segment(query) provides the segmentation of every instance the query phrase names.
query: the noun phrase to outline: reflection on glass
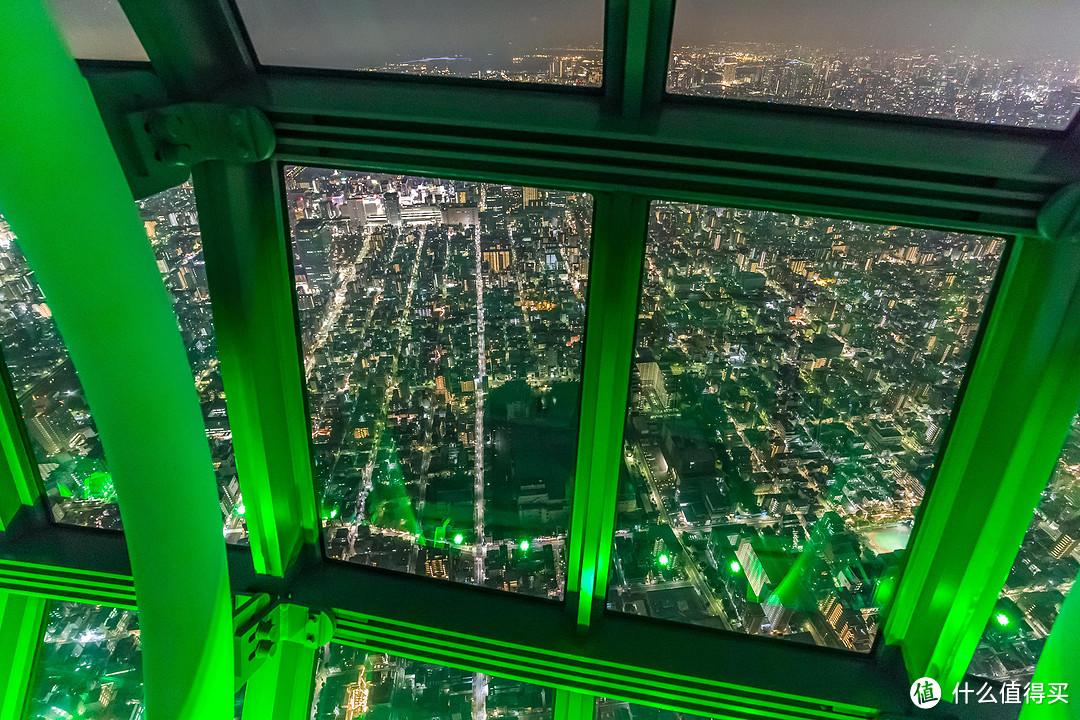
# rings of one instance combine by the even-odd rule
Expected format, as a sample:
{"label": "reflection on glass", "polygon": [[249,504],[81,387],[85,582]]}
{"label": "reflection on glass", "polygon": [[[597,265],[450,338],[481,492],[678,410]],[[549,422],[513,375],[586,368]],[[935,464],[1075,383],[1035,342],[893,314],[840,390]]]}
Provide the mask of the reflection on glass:
{"label": "reflection on glass", "polygon": [[124,720],[141,717],[143,684],[138,622],[135,612],[105,606],[58,602],[51,608],[36,672],[36,680],[31,696],[29,717],[33,719],[78,718],[82,720]]}
{"label": "reflection on glass", "polygon": [[1038,505],[1031,523],[968,670],[969,674],[1005,682],[1013,682],[1025,685],[1030,681],[1043,647],[1066,596],[1071,590],[1080,569],[1080,415],[1074,421],[1058,462]]}
{"label": "reflection on glass", "polygon": [[552,689],[488,675],[425,663],[385,654],[368,653],[364,650],[330,643],[320,651],[316,674],[312,720],[357,720],[366,717],[376,720],[392,718],[452,718],[480,720],[499,718],[516,718],[520,720],[551,720],[553,693]]}
{"label": "reflection on glass", "polygon": [[596,705],[595,720],[711,720],[702,716],[604,698],[597,698]]}
{"label": "reflection on glass", "polygon": [[870,649],[946,425],[1003,248],[1002,239],[698,205],[655,203],[652,208],[636,339],[609,603],[611,609],[682,622],[866,652]]}
{"label": "reflection on glass", "polygon": [[333,558],[544,597],[562,598],[565,582],[565,534],[569,519],[569,492],[574,468],[592,199],[584,194],[454,181],[291,167],[285,173],[316,466],[328,554]]}
{"label": "reflection on glass", "polygon": [[[51,608],[35,673],[35,682],[30,694],[29,720],[139,720],[144,716],[140,637],[137,614],[133,611],[105,606],[56,601]],[[240,689],[234,699],[234,719],[241,720],[244,690]]]}
{"label": "reflection on glass", "polygon": [[1053,129],[1063,129],[1080,106],[1080,2],[1001,3],[994,0],[958,0],[946,3],[912,0],[884,3],[836,0],[809,3],[792,0],[714,2],[710,0],[680,0],[676,10],[667,88],[674,93]]}
{"label": "reflection on glass", "polygon": [[54,518],[60,522],[110,529],[120,529],[120,518],[112,481],[80,381],[33,273],[19,249],[17,240],[0,215],[0,343]]}
{"label": "reflection on glass", "polygon": [[117,0],[47,0],[47,4],[52,11],[74,57],[79,59],[98,60],[148,61],[148,57]]}
{"label": "reflection on glass", "polygon": [[595,87],[601,84],[602,68],[604,3],[600,0],[540,0],[528,4],[498,0],[399,0],[358,5],[351,0],[236,0],[261,64],[355,71],[369,71]]}
{"label": "reflection on glass", "polygon": [[[0,216],[0,342],[55,520],[61,522],[108,529],[122,529],[111,475],[77,374],[32,271],[18,247],[17,239]],[[220,375],[193,191],[189,183],[138,202],[139,211],[171,297],[198,390],[219,489],[226,538],[233,542],[246,542],[247,535]]]}

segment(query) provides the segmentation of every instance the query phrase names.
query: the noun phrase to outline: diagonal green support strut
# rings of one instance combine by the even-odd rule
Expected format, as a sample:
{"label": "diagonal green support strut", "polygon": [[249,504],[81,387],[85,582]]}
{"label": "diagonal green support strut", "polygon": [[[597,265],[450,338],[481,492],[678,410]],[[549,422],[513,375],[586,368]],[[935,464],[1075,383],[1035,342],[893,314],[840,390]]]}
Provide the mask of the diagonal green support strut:
{"label": "diagonal green support strut", "polygon": [[226,720],[232,717],[232,621],[226,561],[215,482],[198,400],[177,322],[127,184],[86,81],[69,55],[41,0],[4,0],[0,5],[0,27],[20,29],[6,35],[0,55],[0,94],[6,107],[0,117],[5,163],[0,179],[0,203],[41,286],[76,367],[93,411],[116,487],[135,584],[140,618],[147,720]]}

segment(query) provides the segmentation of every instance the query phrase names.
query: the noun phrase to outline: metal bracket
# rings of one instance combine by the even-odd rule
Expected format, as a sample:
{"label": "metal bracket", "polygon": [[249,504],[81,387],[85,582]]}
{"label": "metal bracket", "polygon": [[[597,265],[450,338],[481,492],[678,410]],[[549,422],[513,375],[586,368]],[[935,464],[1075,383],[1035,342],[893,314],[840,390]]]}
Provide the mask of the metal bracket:
{"label": "metal bracket", "polygon": [[234,680],[235,692],[239,690],[267,659],[273,656],[283,642],[293,642],[309,648],[316,648],[325,645],[333,636],[335,622],[329,613],[290,603],[273,602],[267,593],[245,598],[236,598],[237,606],[234,612],[234,647],[235,655]]}
{"label": "metal bracket", "polygon": [[1058,191],[1049,199],[1041,210],[1037,218],[1037,226],[1040,234],[1048,239],[1069,242],[1075,242],[1080,241],[1080,183],[1074,183],[1064,187]]}
{"label": "metal bracket", "polygon": [[191,102],[129,113],[128,119],[141,152],[146,158],[175,165],[192,165],[211,160],[222,160],[234,163],[254,163],[268,158],[274,151],[276,140],[270,121],[260,110],[252,107],[232,107],[211,103]]}

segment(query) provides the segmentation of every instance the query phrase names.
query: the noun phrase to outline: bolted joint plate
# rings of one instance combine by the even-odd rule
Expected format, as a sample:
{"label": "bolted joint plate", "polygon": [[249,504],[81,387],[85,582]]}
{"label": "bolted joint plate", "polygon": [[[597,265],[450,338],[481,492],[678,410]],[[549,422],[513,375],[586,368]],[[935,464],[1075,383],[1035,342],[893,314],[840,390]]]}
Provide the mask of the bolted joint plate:
{"label": "bolted joint plate", "polygon": [[234,107],[212,103],[191,102],[129,113],[128,119],[139,145],[141,152],[159,162],[190,166],[210,160],[221,160],[234,163],[255,163],[270,157],[275,148],[276,138],[269,120],[260,110],[250,107]]}
{"label": "bolted joint plate", "polygon": [[1052,240],[1067,242],[1080,242],[1080,183],[1073,183],[1062,188],[1049,199],[1038,215],[1037,222],[1038,231],[1042,236]]}
{"label": "bolted joint plate", "polygon": [[234,613],[234,688],[237,692],[268,658],[272,657],[279,649],[281,643],[296,643],[309,648],[321,647],[330,641],[333,636],[335,624],[332,616],[327,612],[292,603],[275,603],[267,593],[237,601],[237,607]]}

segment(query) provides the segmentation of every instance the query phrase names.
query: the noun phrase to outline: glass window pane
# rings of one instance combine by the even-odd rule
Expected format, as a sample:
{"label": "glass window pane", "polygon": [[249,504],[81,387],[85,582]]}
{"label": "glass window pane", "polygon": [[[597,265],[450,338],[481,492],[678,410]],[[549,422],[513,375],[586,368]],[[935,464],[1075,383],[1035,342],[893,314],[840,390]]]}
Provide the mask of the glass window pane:
{"label": "glass window pane", "polygon": [[[115,493],[104,452],[75,369],[43,295],[13,233],[0,215],[0,345],[24,419],[55,521],[108,529],[122,529]],[[184,184],[137,203],[176,312],[201,401],[225,522],[224,534],[231,542],[246,543],[247,537],[218,362],[192,185]]]}
{"label": "glass window pane", "polygon": [[74,57],[79,59],[104,60],[148,61],[148,57],[117,0],[47,0]]}
{"label": "glass window pane", "polygon": [[[76,718],[80,720],[137,720],[143,717],[143,685],[139,628],[137,612],[112,607],[68,602],[54,602],[50,611],[37,663],[28,716],[32,720],[56,720]],[[241,720],[244,689],[235,695],[234,719]]]}
{"label": "glass window pane", "polygon": [[219,501],[225,525],[222,531],[229,542],[247,544],[247,529],[244,517],[245,509],[239,487],[231,433],[219,363],[210,299],[193,186],[189,182],[139,201],[139,209],[159,267],[173,303],[199,397],[219,491]]}
{"label": "glass window pane", "polygon": [[587,194],[455,181],[293,167],[285,171],[316,469],[329,557],[542,597],[563,598],[566,571],[565,542],[575,461],[592,200]]}
{"label": "glass window pane", "polygon": [[946,3],[918,0],[883,3],[843,0],[754,2],[746,0],[719,3],[712,0],[679,0],[674,25],[667,90],[674,93],[1054,129],[1064,129],[1080,104],[1080,2],[1003,3],[992,0],[958,0]]}
{"label": "glass window pane", "polygon": [[597,698],[596,705],[595,720],[712,720],[702,716],[605,698]]}
{"label": "glass window pane", "polygon": [[354,71],[368,71],[599,87],[602,70],[604,3],[600,0],[541,0],[527,4],[500,0],[383,0],[359,6],[351,0],[236,0],[261,64]]}
{"label": "glass window pane", "polygon": [[1080,414],[1075,419],[1055,469],[1035,511],[1034,517],[969,667],[969,674],[1001,681],[1015,681],[1024,686],[1030,681],[1041,652],[1066,596],[1071,590],[1080,569]]}
{"label": "glass window pane", "polygon": [[551,720],[554,691],[550,688],[384,654],[370,653],[361,649],[330,643],[319,652],[316,676],[312,720],[355,720],[368,716],[372,718],[453,718],[483,720],[490,718],[517,718],[521,720]]}
{"label": "glass window pane", "polygon": [[142,717],[143,685],[138,619],[135,612],[112,607],[68,602],[55,602],[50,612],[35,675],[35,683],[31,694],[29,719],[79,718],[83,720],[115,720]]}
{"label": "glass window pane", "polygon": [[869,652],[880,623],[879,609],[909,535],[955,399],[1004,244],[1002,239],[821,218],[673,203],[653,203],[635,344],[609,607],[619,611],[833,647]]}

